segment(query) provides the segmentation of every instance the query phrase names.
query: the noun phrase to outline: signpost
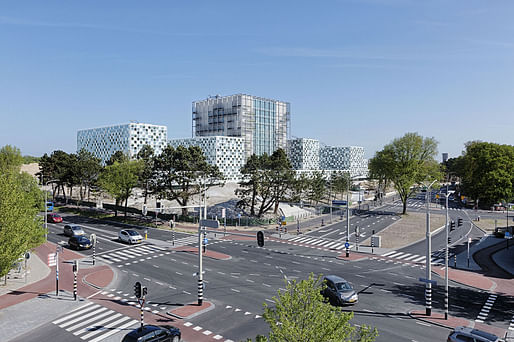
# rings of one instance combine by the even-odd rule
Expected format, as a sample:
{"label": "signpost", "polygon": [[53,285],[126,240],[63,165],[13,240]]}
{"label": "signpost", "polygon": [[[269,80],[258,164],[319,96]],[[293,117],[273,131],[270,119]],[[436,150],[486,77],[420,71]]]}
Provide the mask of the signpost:
{"label": "signpost", "polygon": [[222,208],[222,217],[224,220],[224,236],[226,236],[226,209],[224,208]]}
{"label": "signpost", "polygon": [[73,290],[74,300],[76,301],[78,297],[77,294],[77,277],[78,269],[79,265],[78,260],[75,260],[73,264],[74,282],[73,286]]}
{"label": "signpost", "polygon": [[435,286],[436,284],[437,286],[437,281],[429,279],[423,278],[420,277],[419,280],[420,281],[422,282],[431,284]]}
{"label": "signpost", "polygon": [[470,265],[470,248],[471,238],[468,238],[467,243],[467,266],[469,269]]}
{"label": "signpost", "polygon": [[97,238],[96,239],[96,234],[92,233],[91,235],[90,233],[90,240],[93,246],[93,249],[92,264],[95,265],[96,246]]}
{"label": "signpost", "polygon": [[511,233],[508,231],[505,232],[505,237],[507,240],[507,250],[509,247],[509,241],[512,237]]}

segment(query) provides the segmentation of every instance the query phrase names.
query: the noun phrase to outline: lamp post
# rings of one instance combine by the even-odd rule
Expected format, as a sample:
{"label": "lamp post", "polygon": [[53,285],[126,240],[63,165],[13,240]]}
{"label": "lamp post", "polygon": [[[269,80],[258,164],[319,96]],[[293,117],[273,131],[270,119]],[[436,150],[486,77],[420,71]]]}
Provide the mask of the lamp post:
{"label": "lamp post", "polygon": [[[349,203],[349,199],[350,183],[354,177],[351,177],[349,173],[348,174],[347,193],[347,204],[346,208],[347,214],[347,228],[346,239],[346,243],[349,244],[350,228],[350,218]],[[346,248],[346,257],[349,257],[349,248]]]}
{"label": "lamp post", "polygon": [[[47,201],[47,197],[48,193],[46,189],[44,189],[45,195],[45,201],[44,205],[45,209],[44,221],[45,235],[45,241],[48,241],[47,234],[48,236],[48,221],[47,216],[48,212]],[[42,175],[41,180],[43,186],[46,187],[49,183],[57,181],[55,179],[46,181],[45,183],[44,179],[44,175]]]}
{"label": "lamp post", "polygon": [[426,237],[427,243],[426,266],[426,278],[428,281],[426,284],[425,294],[426,304],[426,315],[431,316],[432,305],[431,301],[432,291],[432,285],[430,281],[431,279],[431,240],[430,223],[430,219],[429,202],[431,198],[430,190],[432,186],[437,180],[433,180],[427,188],[426,197]]}

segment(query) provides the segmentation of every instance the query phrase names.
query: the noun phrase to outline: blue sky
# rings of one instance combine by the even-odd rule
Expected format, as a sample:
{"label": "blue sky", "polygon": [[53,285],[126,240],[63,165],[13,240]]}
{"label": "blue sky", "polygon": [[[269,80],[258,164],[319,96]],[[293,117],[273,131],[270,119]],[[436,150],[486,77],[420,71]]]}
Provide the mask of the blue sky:
{"label": "blue sky", "polygon": [[368,158],[394,138],[411,131],[439,140],[439,151],[459,155],[467,141],[480,140],[514,145],[514,1],[348,0],[328,1],[5,1],[0,3],[0,146],[10,144],[19,147],[23,154],[39,156],[57,149],[74,152],[76,148],[76,131],[80,129],[128,122],[132,120],[167,125],[169,138],[191,136],[191,102],[211,95],[244,93],[291,102],[292,136],[318,139],[329,145],[364,145]]}

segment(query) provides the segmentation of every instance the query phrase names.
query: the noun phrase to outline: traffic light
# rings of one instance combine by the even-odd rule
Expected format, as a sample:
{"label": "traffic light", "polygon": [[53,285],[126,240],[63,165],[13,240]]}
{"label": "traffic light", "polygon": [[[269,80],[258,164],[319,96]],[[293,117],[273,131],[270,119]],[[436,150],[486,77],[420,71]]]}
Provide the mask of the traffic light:
{"label": "traffic light", "polygon": [[258,231],[257,234],[257,242],[259,247],[263,247],[264,245],[264,233],[262,231]]}
{"label": "traffic light", "polygon": [[451,237],[448,237],[448,243],[450,246],[451,242]]}
{"label": "traffic light", "polygon": [[134,286],[134,294],[137,299],[141,298],[142,292],[142,286],[140,282],[136,282]]}
{"label": "traffic light", "polygon": [[147,294],[147,287],[145,286],[143,287],[142,288],[142,295],[144,298]]}
{"label": "traffic light", "polygon": [[457,226],[459,227],[463,225],[463,219],[462,218],[458,218],[458,221]]}
{"label": "traffic light", "polygon": [[453,231],[455,228],[455,222],[453,221],[451,221],[450,226],[450,231]]}

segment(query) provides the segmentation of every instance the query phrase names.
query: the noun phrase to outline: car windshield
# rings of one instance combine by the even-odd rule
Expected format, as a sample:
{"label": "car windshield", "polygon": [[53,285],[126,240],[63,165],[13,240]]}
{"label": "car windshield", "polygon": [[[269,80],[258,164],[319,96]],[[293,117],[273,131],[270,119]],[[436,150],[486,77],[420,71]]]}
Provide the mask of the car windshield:
{"label": "car windshield", "polygon": [[81,236],[76,238],[78,239],[77,240],[80,242],[89,242],[89,239],[85,237]]}
{"label": "car windshield", "polygon": [[338,290],[352,290],[352,286],[349,283],[345,282],[340,282],[342,283],[337,283],[336,286]]}
{"label": "car windshield", "polygon": [[72,230],[82,230],[82,228],[78,226],[72,226],[72,228],[71,226]]}
{"label": "car windshield", "polygon": [[134,236],[140,235],[139,234],[139,233],[135,231],[134,231],[131,230],[127,231],[129,235]]}

